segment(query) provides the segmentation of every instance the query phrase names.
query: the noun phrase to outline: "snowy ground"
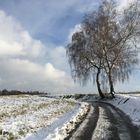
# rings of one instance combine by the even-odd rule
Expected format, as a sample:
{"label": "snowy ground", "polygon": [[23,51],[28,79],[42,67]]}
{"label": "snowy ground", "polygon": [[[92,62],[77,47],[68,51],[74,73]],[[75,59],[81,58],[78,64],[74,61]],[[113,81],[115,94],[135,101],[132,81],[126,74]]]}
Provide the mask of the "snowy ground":
{"label": "snowy ground", "polygon": [[[111,99],[107,100],[104,100],[105,101],[103,102],[107,102],[112,104],[120,109],[125,113],[131,118],[133,123],[138,126],[140,127],[140,94],[134,94],[128,93],[130,94],[116,94],[116,98],[112,100]],[[91,96],[93,95],[88,96],[90,95],[86,95],[81,99],[79,100],[84,101],[90,102],[95,101],[104,101],[102,100],[99,100],[99,96],[95,95]]]}
{"label": "snowy ground", "polygon": [[115,98],[116,96],[116,98],[111,100],[111,99],[100,100],[99,97],[100,96],[94,95],[86,95],[80,99],[78,100],[81,101],[85,101],[89,102],[96,101],[101,101],[110,103],[115,106],[122,110],[125,113],[131,118],[133,123],[138,126],[140,127],[140,94],[136,93],[138,94],[128,93],[130,94],[116,94]]}
{"label": "snowy ground", "polygon": [[115,99],[108,101],[110,103],[114,105],[119,108],[124,112],[131,118],[133,123],[138,126],[140,126],[140,95],[136,94],[126,95],[128,94],[124,95],[126,94],[119,94],[121,95],[117,95]]}
{"label": "snowy ground", "polygon": [[68,120],[64,123],[63,124],[61,127],[57,127],[54,132],[50,133],[46,138],[45,140],[64,140],[68,135],[69,137],[69,135],[72,131],[76,129],[77,125],[81,123],[84,119],[88,113],[90,109],[90,105],[87,103],[82,103],[80,107],[77,111],[77,113],[73,115],[70,119],[66,119]]}
{"label": "snowy ground", "polygon": [[76,104],[76,102],[72,100],[58,99],[54,99],[45,97],[33,96],[23,95],[19,95],[21,96],[1,96],[0,99],[0,139],[7,140],[24,139],[27,135],[31,135],[35,133],[41,129],[50,125],[58,118],[62,116],[66,113],[70,111],[75,108]]}
{"label": "snowy ground", "polygon": [[[72,99],[57,99],[37,96],[22,95],[18,96],[1,96],[0,99],[0,139],[7,140],[17,140],[15,139],[22,140],[62,140],[68,136],[77,126],[79,124],[83,121],[83,118],[87,115],[90,110],[90,104],[83,102],[77,102]],[[140,126],[140,95],[126,95],[120,94],[122,95],[117,95],[115,99],[111,100],[107,100],[104,102],[108,102],[119,108],[127,114],[132,120],[134,124]],[[90,101],[94,101],[98,100],[98,96],[90,96],[86,95],[79,100]]]}
{"label": "snowy ground", "polygon": [[[124,112],[131,118],[133,123],[139,127],[140,127],[140,95],[138,94],[118,94],[120,95],[116,95],[116,98],[112,100],[104,100],[104,102],[107,102],[112,104],[120,109]],[[71,128],[76,122],[79,122],[74,118],[76,118],[76,114],[67,124],[66,122],[62,128],[57,128],[54,133],[49,135],[46,139],[47,140],[62,140],[69,134],[66,132],[71,131]],[[99,100],[99,97],[90,95],[86,95],[80,99],[78,100],[81,101],[85,101],[89,102],[96,101],[101,101],[103,100]],[[87,110],[85,109],[86,110],[81,109],[81,114],[80,112],[80,108],[79,111],[77,112],[77,116],[81,115],[82,116],[87,113],[87,111],[89,106],[87,103]],[[73,130],[74,128],[74,127],[72,128]],[[72,122],[71,124],[69,123]]]}
{"label": "snowy ground", "polygon": [[[117,94],[115,99],[109,100],[104,100],[104,102],[107,102],[112,104],[120,109],[127,115],[130,117],[134,125],[138,126],[140,129],[140,94]],[[101,101],[103,100],[99,100],[99,96],[95,95],[87,95],[83,96],[80,100],[79,98],[79,101],[85,101],[89,102],[96,101]]]}

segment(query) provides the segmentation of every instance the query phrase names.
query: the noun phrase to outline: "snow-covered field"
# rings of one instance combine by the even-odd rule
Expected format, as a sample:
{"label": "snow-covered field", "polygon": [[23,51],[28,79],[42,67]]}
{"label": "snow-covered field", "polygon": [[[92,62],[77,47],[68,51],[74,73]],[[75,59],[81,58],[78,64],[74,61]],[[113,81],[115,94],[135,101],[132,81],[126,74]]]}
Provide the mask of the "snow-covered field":
{"label": "snow-covered field", "polygon": [[1,96],[0,99],[0,139],[4,140],[8,140],[23,139],[26,137],[35,133],[42,128],[46,127],[50,125],[58,118],[62,116],[66,113],[70,111],[75,108],[76,104],[77,103],[73,100],[59,99],[55,99],[44,97],[37,96],[21,95],[14,95],[10,96]]}

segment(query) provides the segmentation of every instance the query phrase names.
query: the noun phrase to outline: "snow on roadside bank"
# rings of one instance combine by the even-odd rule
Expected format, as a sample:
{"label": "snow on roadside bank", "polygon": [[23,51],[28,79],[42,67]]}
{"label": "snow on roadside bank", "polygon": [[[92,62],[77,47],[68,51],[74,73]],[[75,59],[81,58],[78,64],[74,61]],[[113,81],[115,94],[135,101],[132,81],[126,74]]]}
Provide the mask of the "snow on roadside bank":
{"label": "snow on roadside bank", "polygon": [[69,137],[69,135],[77,126],[79,124],[83,121],[84,118],[88,113],[90,109],[90,105],[87,103],[85,103],[83,102],[78,110],[76,115],[72,116],[72,117],[71,119],[66,122],[68,123],[64,123],[62,127],[58,128],[55,129],[55,132],[47,136],[45,140],[64,140],[68,135]]}
{"label": "snow on roadside bank", "polygon": [[86,102],[100,101],[107,102],[113,105],[121,110],[130,117],[132,121],[134,124],[135,125],[139,126],[140,128],[140,94],[135,94],[131,93],[133,94],[116,94],[115,98],[111,100],[110,99],[108,100],[109,99],[102,100],[98,99],[101,98],[97,95],[86,95],[79,100],[81,101],[88,101]]}
{"label": "snow on roadside bank", "polygon": [[140,96],[129,95],[125,95],[121,94],[123,95],[116,95],[116,98],[112,100],[106,101],[109,103],[110,103],[115,106],[119,108],[120,109],[125,113],[131,118],[133,123],[138,126],[140,126]]}

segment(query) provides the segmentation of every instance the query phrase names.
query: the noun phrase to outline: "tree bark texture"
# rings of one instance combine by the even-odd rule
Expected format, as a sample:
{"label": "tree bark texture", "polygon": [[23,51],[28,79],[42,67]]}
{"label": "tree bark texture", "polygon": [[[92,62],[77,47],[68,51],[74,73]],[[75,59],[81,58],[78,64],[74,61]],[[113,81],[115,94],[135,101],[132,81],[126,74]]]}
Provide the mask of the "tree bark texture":
{"label": "tree bark texture", "polygon": [[110,93],[113,99],[114,98],[115,98],[114,92],[115,94],[114,87],[111,73],[111,69],[109,72],[108,78],[109,76],[109,83],[110,89]]}
{"label": "tree bark texture", "polygon": [[105,98],[104,94],[102,92],[99,80],[100,70],[100,68],[98,68],[96,78],[96,82],[98,91],[101,98]]}

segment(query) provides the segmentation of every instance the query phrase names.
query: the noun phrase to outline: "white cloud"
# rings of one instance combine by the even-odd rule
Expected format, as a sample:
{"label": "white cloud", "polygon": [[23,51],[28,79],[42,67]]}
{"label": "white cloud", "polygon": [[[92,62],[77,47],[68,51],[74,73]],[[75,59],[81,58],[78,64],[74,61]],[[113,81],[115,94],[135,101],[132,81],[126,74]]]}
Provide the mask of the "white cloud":
{"label": "white cloud", "polygon": [[52,49],[49,48],[44,46],[41,41],[33,39],[28,32],[29,31],[24,30],[20,24],[13,18],[9,16],[8,16],[2,11],[0,11],[0,50],[0,87],[1,89],[5,88],[9,89],[28,90],[37,90],[54,92],[57,91],[63,91],[73,86],[73,84],[72,79],[63,71],[58,68],[54,67],[58,65],[55,64],[58,63],[62,65],[64,64],[63,60],[65,56],[65,49],[62,47],[60,47]]}
{"label": "white cloud", "polygon": [[17,44],[19,43],[14,42],[11,44],[7,43],[6,41],[0,40],[0,57],[5,56],[10,56],[21,55],[25,54],[22,52],[22,47]]}
{"label": "white cloud", "polygon": [[4,57],[11,56],[21,56],[28,57],[26,56],[33,58],[31,57],[36,58],[40,56],[40,53],[44,52],[44,47],[42,43],[40,41],[32,39],[28,32],[23,29],[18,22],[11,17],[6,15],[3,11],[0,11],[0,33],[1,31],[0,38],[0,54],[1,58],[3,55]]}
{"label": "white cloud", "polygon": [[118,0],[118,10],[123,10],[121,9],[128,8],[126,7],[130,5],[128,4],[130,4],[137,1],[138,0]]}
{"label": "white cloud", "polygon": [[51,63],[47,63],[45,69],[46,67],[46,75],[47,77],[52,79],[56,79],[60,78],[65,77],[65,72],[64,71],[60,71],[60,70],[54,68],[54,67]]}
{"label": "white cloud", "polygon": [[70,29],[68,37],[68,42],[71,42],[72,35],[76,32],[78,32],[82,30],[81,27],[82,29],[81,24],[77,24],[72,28]]}
{"label": "white cloud", "polygon": [[54,46],[52,47],[47,48],[46,55],[46,59],[56,67],[60,69],[68,72],[69,71],[69,67],[68,60],[66,54],[66,49],[65,48],[61,46],[55,47]]}

